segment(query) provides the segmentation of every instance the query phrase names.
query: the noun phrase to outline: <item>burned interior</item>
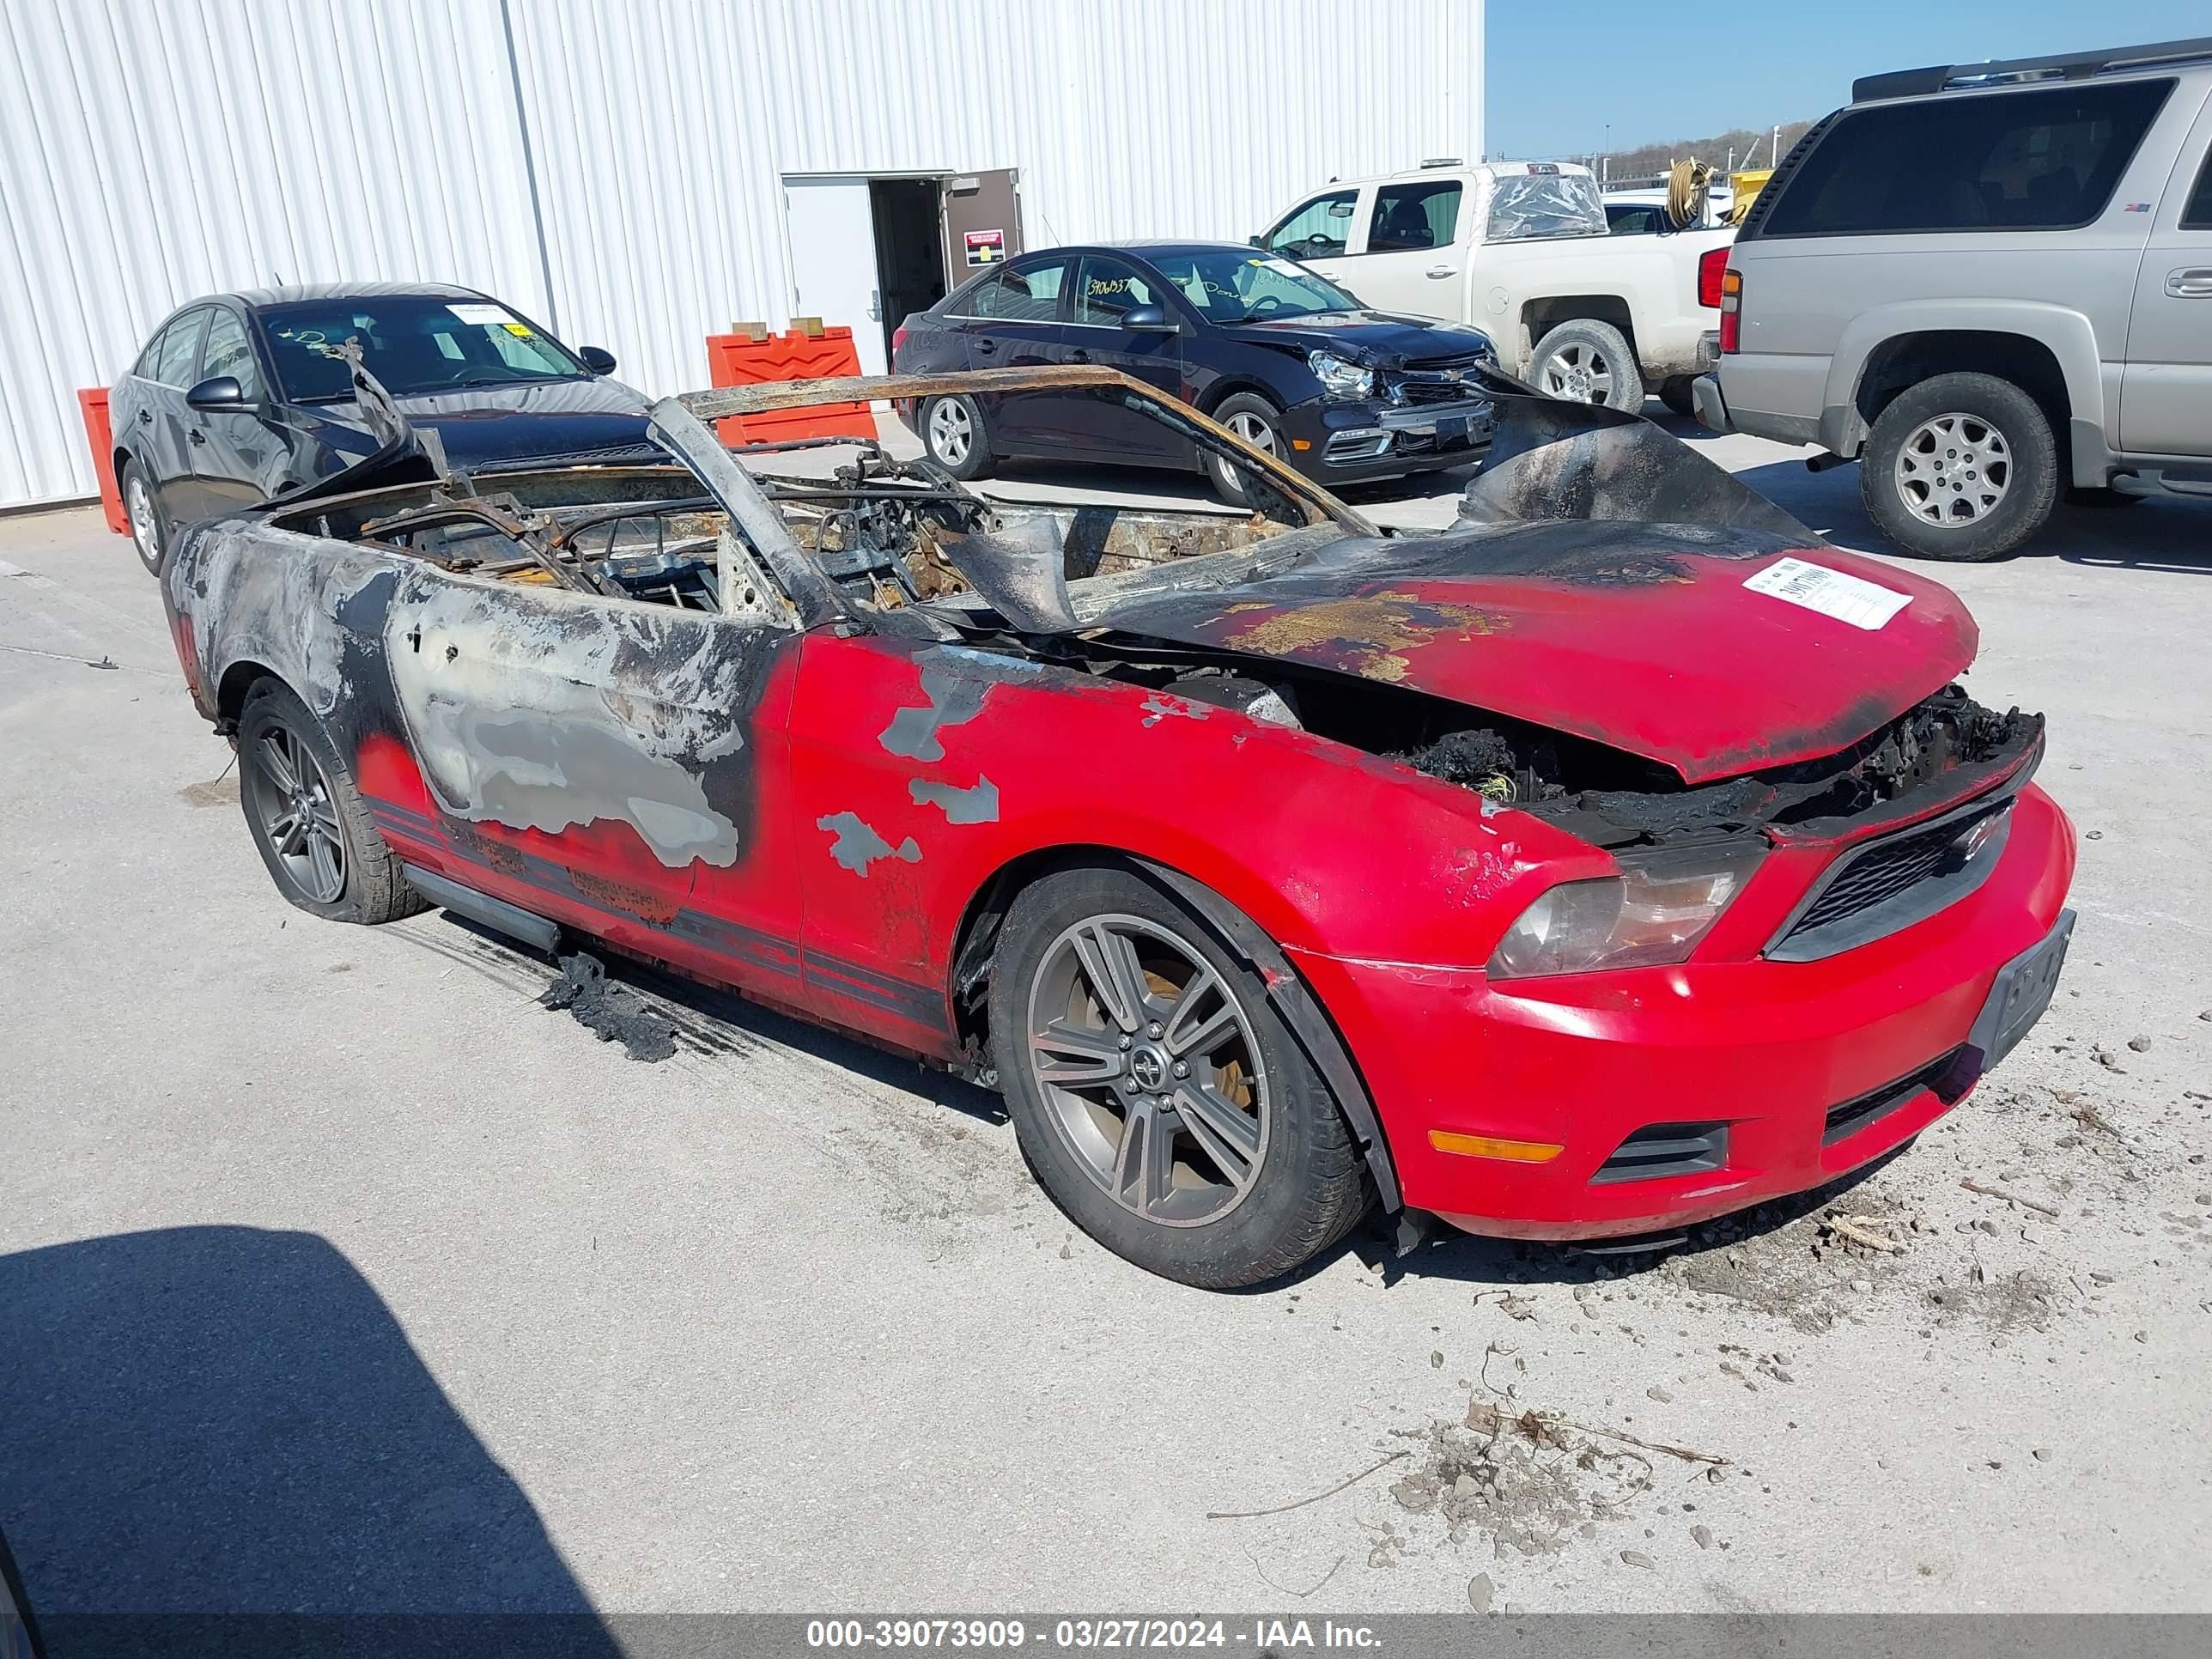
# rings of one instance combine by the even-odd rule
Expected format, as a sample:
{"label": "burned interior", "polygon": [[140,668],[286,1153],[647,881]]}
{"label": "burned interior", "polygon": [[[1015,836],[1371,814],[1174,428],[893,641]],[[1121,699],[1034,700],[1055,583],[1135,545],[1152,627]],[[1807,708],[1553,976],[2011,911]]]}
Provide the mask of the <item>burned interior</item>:
{"label": "burned interior", "polygon": [[[988,496],[922,459],[902,459],[869,439],[805,439],[720,450],[701,421],[855,395],[927,396],[929,379],[769,386],[696,394],[665,408],[659,435],[677,453],[665,466],[590,466],[471,479],[410,453],[404,425],[392,428],[386,466],[356,468],[356,480],[407,479],[330,499],[297,499],[270,515],[277,527],[404,552],[456,573],[683,610],[805,626],[831,613],[854,625],[1067,668],[1306,731],[1549,819],[1594,844],[1615,848],[1754,831],[1820,836],[1870,812],[1890,817],[1983,778],[2026,775],[2042,734],[2040,717],[1984,709],[1954,684],[1778,764],[1749,753],[1723,777],[1697,776],[1633,746],[1425,690],[1406,673],[1407,653],[1434,637],[1480,635],[1509,622],[1476,607],[1427,602],[1393,586],[1434,574],[1537,580],[1592,593],[1689,583],[1688,559],[1747,560],[1824,543],[1727,474],[1635,417],[1544,399],[1497,375],[1498,436],[1453,525],[1441,532],[1387,532],[1223,429],[1109,371],[1081,368],[961,376],[1000,388],[1113,398],[1230,458],[1255,481],[1261,507],[1248,512],[1017,502]],[[797,471],[798,456],[817,450],[831,465]],[[798,580],[815,591],[813,612],[791,592]]]}

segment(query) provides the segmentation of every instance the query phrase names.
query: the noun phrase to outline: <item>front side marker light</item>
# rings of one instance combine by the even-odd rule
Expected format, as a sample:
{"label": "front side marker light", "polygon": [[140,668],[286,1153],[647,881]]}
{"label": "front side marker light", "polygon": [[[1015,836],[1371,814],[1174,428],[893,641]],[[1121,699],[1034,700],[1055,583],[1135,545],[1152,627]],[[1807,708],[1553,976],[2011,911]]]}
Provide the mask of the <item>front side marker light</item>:
{"label": "front side marker light", "polygon": [[1565,1151],[1563,1145],[1543,1143],[1432,1129],[1428,1133],[1431,1147],[1442,1152],[1533,1164],[1550,1162]]}

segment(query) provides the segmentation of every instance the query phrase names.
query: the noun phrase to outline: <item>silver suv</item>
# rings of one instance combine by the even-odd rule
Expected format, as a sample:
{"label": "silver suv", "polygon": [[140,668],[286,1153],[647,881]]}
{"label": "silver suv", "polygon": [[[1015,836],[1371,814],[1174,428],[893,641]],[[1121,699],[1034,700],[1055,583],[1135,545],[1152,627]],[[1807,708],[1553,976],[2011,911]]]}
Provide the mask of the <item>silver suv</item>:
{"label": "silver suv", "polygon": [[1742,224],[1723,283],[1722,365],[1694,387],[1697,414],[1707,426],[1824,447],[1814,469],[1861,459],[1864,505],[1877,526],[1906,551],[1946,560],[1990,559],[2018,546],[2042,527],[2063,489],[2085,501],[2120,501],[2162,491],[2212,497],[2212,38],[2052,58],[1901,71],[1856,81],[1851,105],[1814,125],[1777,170]]}

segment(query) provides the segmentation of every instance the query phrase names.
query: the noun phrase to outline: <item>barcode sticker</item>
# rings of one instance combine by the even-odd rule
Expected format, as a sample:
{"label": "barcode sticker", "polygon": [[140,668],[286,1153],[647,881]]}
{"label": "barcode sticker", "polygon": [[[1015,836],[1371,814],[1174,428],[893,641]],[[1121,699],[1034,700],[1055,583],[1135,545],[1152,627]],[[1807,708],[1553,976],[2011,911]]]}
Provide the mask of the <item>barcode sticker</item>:
{"label": "barcode sticker", "polygon": [[1869,631],[1878,630],[1909,604],[1911,598],[1865,580],[1794,557],[1785,556],[1747,579],[1745,586]]}

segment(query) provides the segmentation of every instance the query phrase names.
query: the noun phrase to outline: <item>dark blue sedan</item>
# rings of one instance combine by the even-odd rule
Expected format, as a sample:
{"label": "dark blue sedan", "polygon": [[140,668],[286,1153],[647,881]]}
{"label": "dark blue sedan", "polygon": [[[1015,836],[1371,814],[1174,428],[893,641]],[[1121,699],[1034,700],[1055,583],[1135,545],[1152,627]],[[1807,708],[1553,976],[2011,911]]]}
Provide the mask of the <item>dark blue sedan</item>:
{"label": "dark blue sedan", "polygon": [[[1054,249],[1016,259],[965,284],[927,311],[909,316],[894,336],[895,368],[902,374],[1079,363],[1105,364],[1155,385],[1316,480],[1329,485],[1472,463],[1489,441],[1492,406],[1462,381],[1470,368],[1495,362],[1492,342],[1480,331],[1437,321],[1369,312],[1348,292],[1295,262],[1242,245],[1160,241]],[[1166,428],[1087,389],[1004,398],[942,397],[900,409],[936,462],[963,479],[981,476],[994,461],[1022,457],[1202,470],[1226,500],[1246,501],[1235,470]]]}
{"label": "dark blue sedan", "polygon": [[616,360],[597,347],[573,352],[534,323],[482,292],[444,286],[371,284],[286,288],[205,296],[182,307],[159,327],[109,398],[117,482],[141,558],[158,574],[170,536],[184,525],[256,505],[313,483],[374,453],[380,444],[355,403],[349,362],[331,348],[358,340],[364,363],[418,432],[431,435],[452,468],[479,471],[550,460],[648,459],[660,454],[647,443],[648,401],[611,376]]}

